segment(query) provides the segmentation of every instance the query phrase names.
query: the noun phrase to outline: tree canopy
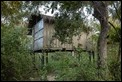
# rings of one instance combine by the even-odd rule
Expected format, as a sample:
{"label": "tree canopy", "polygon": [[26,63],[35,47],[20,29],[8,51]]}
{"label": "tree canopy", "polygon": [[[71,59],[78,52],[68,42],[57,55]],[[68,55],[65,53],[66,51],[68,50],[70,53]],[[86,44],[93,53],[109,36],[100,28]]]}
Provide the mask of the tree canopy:
{"label": "tree canopy", "polygon": [[[25,54],[30,54],[30,53],[27,49],[26,43],[28,42],[27,35],[26,37],[27,32],[27,28],[26,28],[31,14],[42,14],[39,10],[40,7],[44,6],[47,8],[43,11],[47,12],[51,10],[53,14],[56,10],[60,12],[55,13],[54,17],[55,17],[54,27],[55,29],[55,33],[54,37],[58,38],[62,43],[66,42],[70,43],[72,42],[72,38],[73,36],[77,36],[80,32],[84,32],[88,34],[90,32],[94,32],[93,38],[95,42],[97,45],[96,49],[98,50],[96,51],[97,57],[97,64],[98,76],[100,76],[100,80],[106,80],[108,79],[107,74],[110,73],[106,71],[108,65],[107,58],[107,39],[109,39],[109,41],[113,43],[117,43],[121,44],[121,1],[1,1],[1,33],[2,37],[1,40],[2,68],[2,78],[5,79],[12,80],[23,79],[25,75],[25,69],[31,71],[32,65],[33,67],[32,63],[27,63],[32,61],[30,57]],[[117,60],[117,65],[116,67],[120,68],[121,47],[119,45],[119,49],[118,51],[119,55],[116,56],[118,56],[119,64]],[[113,76],[114,77],[115,77],[120,80],[116,75],[118,75],[116,73],[112,72]],[[115,66],[116,62],[113,62],[111,66]],[[88,16],[92,17],[89,21]],[[26,68],[21,67],[24,65]],[[27,75],[29,73],[27,72],[26,72]],[[99,30],[99,33],[95,33],[98,32]],[[19,67],[16,66],[19,65]]]}

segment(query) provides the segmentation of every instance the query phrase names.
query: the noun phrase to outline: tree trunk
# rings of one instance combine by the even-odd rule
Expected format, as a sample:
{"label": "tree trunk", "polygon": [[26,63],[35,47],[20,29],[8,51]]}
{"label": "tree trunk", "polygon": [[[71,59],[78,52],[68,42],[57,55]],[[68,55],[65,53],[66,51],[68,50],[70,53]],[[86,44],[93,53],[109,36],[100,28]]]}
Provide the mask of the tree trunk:
{"label": "tree trunk", "polygon": [[118,59],[117,57],[118,62],[121,62],[121,40],[120,38],[119,46],[118,55]]}
{"label": "tree trunk", "polygon": [[107,5],[105,1],[105,3],[101,1],[93,1],[92,4],[93,2],[94,12],[93,16],[99,20],[101,27],[100,36],[99,34],[98,43],[98,75],[102,80],[106,80],[105,79],[107,76],[107,69],[108,71],[107,66],[107,37],[106,39],[108,31],[109,30],[108,19]]}
{"label": "tree trunk", "polygon": [[98,41],[98,69],[102,72],[99,72],[99,76],[100,75],[102,79],[106,79],[104,78],[107,77],[107,39],[106,39],[108,31],[108,24],[105,22],[104,21],[102,25],[101,23],[101,27],[104,27],[102,28],[101,29],[101,30]]}

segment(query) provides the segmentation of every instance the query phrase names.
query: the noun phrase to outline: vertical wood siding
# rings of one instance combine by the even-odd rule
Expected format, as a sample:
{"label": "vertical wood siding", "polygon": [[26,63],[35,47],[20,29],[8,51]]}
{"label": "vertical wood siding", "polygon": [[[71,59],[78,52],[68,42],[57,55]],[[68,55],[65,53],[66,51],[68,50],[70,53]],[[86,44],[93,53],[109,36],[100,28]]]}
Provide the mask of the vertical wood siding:
{"label": "vertical wood siding", "polygon": [[[74,46],[75,47],[78,47],[79,44],[83,46],[80,47],[85,49],[86,47],[87,37],[90,37],[86,35],[88,34],[82,32],[77,36],[73,36],[73,41],[72,39],[73,44],[67,44],[69,43],[61,44],[61,42],[59,40],[51,36],[53,36],[55,32],[55,31],[53,27],[55,26],[53,24],[45,23],[45,21],[43,26],[44,26],[43,32],[40,32],[40,34],[43,33],[42,36],[43,34],[43,41],[37,41],[35,46],[34,44],[35,49],[34,47],[35,50],[36,48],[36,50],[40,48],[40,49],[44,48],[45,49],[50,49],[48,48],[55,49],[60,49],[65,48],[67,50],[72,50]],[[36,33],[34,37],[33,35],[34,39],[34,40],[38,38],[40,35],[36,35]],[[41,47],[37,47],[40,45],[44,45]],[[37,31],[40,29],[35,29]]]}

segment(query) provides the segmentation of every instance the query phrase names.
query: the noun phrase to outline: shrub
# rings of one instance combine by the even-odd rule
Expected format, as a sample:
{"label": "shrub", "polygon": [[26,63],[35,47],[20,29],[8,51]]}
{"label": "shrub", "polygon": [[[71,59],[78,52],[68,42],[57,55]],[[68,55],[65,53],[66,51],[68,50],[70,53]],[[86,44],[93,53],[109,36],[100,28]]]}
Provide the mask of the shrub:
{"label": "shrub", "polygon": [[1,79],[4,80],[24,80],[28,79],[30,74],[29,74],[32,69],[32,62],[31,57],[29,53],[30,53],[27,49],[27,44],[26,29],[21,27],[2,27],[1,30],[1,36],[2,34],[1,41]]}

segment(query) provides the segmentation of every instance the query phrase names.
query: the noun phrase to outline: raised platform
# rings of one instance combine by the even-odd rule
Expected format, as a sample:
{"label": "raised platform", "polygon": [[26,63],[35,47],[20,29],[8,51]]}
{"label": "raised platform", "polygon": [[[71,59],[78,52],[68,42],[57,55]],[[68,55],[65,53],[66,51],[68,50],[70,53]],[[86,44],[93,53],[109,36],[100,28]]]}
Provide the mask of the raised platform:
{"label": "raised platform", "polygon": [[44,48],[39,50],[33,51],[36,53],[49,52],[62,51],[69,51],[70,52],[74,51],[74,49],[70,49],[62,48]]}
{"label": "raised platform", "polygon": [[[38,50],[34,51],[34,53],[39,53],[46,52],[50,52],[63,51],[68,51],[69,52],[76,51],[76,49],[72,49],[60,48],[45,48]],[[94,51],[82,50],[82,52],[92,52]]]}

